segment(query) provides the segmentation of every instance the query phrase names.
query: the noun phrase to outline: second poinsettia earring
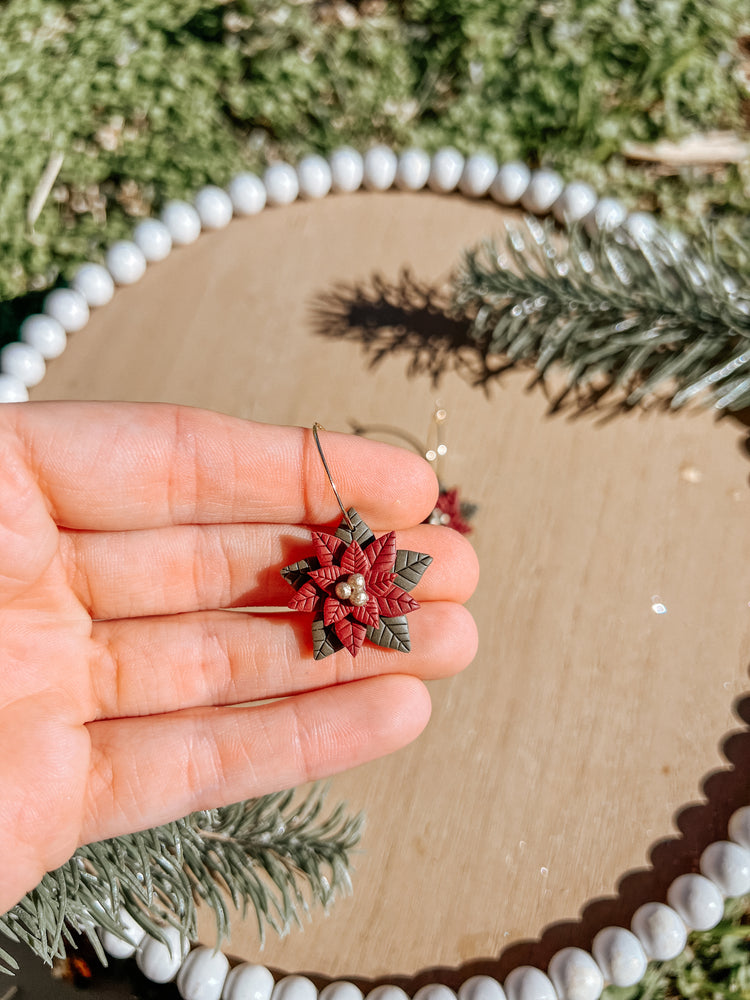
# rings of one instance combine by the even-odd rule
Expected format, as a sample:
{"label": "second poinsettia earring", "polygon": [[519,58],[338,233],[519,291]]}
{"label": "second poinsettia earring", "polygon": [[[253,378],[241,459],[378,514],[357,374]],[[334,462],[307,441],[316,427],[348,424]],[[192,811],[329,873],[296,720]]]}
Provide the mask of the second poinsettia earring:
{"label": "second poinsettia earring", "polygon": [[320,659],[345,647],[353,657],[357,655],[365,640],[382,647],[409,653],[411,645],[406,615],[420,606],[410,594],[432,561],[432,557],[425,553],[397,549],[394,531],[377,538],[353,508],[344,508],[322,448],[318,432],[323,429],[317,422],[313,427],[313,436],[327,476],[343,516],[335,534],[312,531],[314,555],[283,568],[281,574],[297,591],[288,606],[294,610],[314,613],[312,629],[314,659]]}

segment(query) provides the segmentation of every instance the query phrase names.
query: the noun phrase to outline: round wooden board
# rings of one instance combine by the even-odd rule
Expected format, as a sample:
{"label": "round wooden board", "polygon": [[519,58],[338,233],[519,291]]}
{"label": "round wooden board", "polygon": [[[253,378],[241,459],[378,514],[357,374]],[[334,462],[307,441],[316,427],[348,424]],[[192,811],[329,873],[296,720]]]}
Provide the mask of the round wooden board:
{"label": "round wooden board", "polygon": [[[362,853],[357,857],[353,894],[282,940],[271,934],[261,953],[254,920],[235,921],[229,952],[279,969],[328,977],[459,981],[480,969],[499,976],[524,960],[544,965],[554,949],[569,944],[585,946],[605,923],[626,923],[639,903],[663,896],[671,877],[694,866],[703,845],[725,834],[727,816],[742,800],[750,751],[739,717],[750,655],[750,545],[747,433],[742,423],[701,413],[549,414],[548,399],[518,371],[473,387],[451,352],[438,390],[426,375],[409,373],[414,351],[404,344],[377,363],[358,340],[322,335],[321,314],[336,333],[335,312],[376,276],[395,289],[404,266],[426,283],[442,282],[465,246],[499,231],[503,216],[497,206],[456,198],[388,193],[347,196],[265,212],[179,250],[98,312],[51,368],[33,398],[171,400],[260,420],[346,430],[350,421],[394,424],[424,438],[437,395],[449,409],[447,480],[480,506],[474,537],[483,576],[471,605],[482,637],[479,656],[466,674],[430,686],[434,716],[423,738],[402,752],[333,779],[330,796],[368,814]],[[407,295],[403,305],[423,331],[448,334],[451,326]],[[361,296],[354,313],[381,322],[388,310],[369,307]],[[209,914],[202,923],[204,939],[214,941]]]}

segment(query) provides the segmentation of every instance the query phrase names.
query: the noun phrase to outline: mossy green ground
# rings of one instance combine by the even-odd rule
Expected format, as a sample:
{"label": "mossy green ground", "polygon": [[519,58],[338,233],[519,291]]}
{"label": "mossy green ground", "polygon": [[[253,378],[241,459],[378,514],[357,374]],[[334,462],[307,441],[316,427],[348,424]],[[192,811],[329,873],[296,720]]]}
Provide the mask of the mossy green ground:
{"label": "mossy green ground", "polygon": [[[627,142],[679,138],[699,130],[726,129],[747,135],[747,55],[741,41],[750,31],[748,0],[402,0],[398,2],[283,2],[279,0],[5,0],[0,6],[0,340],[12,336],[18,320],[38,306],[39,294],[88,259],[101,259],[105,247],[170,197],[190,196],[205,182],[224,184],[238,169],[260,169],[268,160],[381,140],[402,148],[416,143],[431,151],[444,144],[555,166],[567,177],[589,179],[599,191],[617,194],[631,207],[657,211],[668,222],[695,231],[708,222],[723,240],[748,229],[750,165],[703,169],[662,170],[630,164],[621,154]],[[694,936],[685,955],[621,996],[750,997],[750,948],[742,908],[713,932]],[[57,182],[33,226],[28,219],[30,201],[51,155],[64,156]]]}

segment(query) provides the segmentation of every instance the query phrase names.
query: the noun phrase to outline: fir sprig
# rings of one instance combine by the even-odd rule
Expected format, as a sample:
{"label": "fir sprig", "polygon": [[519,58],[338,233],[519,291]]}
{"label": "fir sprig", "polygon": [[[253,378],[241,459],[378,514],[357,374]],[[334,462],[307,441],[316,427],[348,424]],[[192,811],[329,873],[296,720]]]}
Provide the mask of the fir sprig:
{"label": "fir sprig", "polygon": [[[76,935],[85,935],[106,965],[106,960],[96,926],[122,937],[126,936],[117,916],[122,908],[148,933],[161,939],[165,923],[177,926],[188,939],[196,936],[196,904],[202,902],[213,910],[219,941],[227,935],[229,924],[228,899],[243,914],[255,911],[261,941],[267,924],[282,933],[308,911],[309,899],[327,905],[337,893],[350,892],[349,861],[361,834],[362,816],[348,817],[342,804],[323,816],[324,792],[315,788],[304,800],[295,800],[294,791],[278,793],[219,809],[194,813],[186,818],[155,829],[81,847],[65,865],[44,876],[41,883],[0,919],[0,932],[15,941],[22,941],[47,962],[65,955],[66,943],[74,944]],[[0,972],[17,967],[13,958],[0,948]]]}
{"label": "fir sprig", "polygon": [[[674,409],[705,393],[717,408],[735,410],[750,405],[750,282],[722,258],[708,236],[694,245],[659,228],[637,239],[622,231],[589,239],[581,229],[563,236],[529,217],[524,231],[508,227],[503,248],[490,241],[468,252],[454,282],[454,313],[470,321],[470,335],[487,355],[501,355],[512,363],[531,362],[542,381],[554,366],[563,366],[567,382],[557,404],[573,389],[592,390],[596,398],[614,389],[622,389],[625,405],[633,405],[658,390],[665,393]],[[750,248],[739,247],[740,257]]]}

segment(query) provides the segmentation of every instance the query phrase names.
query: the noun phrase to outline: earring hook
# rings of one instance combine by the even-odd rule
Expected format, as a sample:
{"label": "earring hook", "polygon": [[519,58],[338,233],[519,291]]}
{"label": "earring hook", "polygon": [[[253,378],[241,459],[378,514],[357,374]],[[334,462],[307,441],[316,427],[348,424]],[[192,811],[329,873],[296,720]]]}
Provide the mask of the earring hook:
{"label": "earring hook", "polygon": [[326,460],[319,437],[318,430],[325,430],[322,424],[315,422],[313,425],[312,430],[316,446],[328,479],[340,508],[348,527],[354,531],[354,525],[346,509],[343,504]]}

